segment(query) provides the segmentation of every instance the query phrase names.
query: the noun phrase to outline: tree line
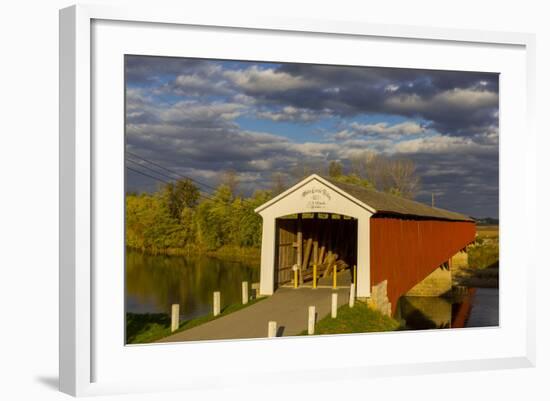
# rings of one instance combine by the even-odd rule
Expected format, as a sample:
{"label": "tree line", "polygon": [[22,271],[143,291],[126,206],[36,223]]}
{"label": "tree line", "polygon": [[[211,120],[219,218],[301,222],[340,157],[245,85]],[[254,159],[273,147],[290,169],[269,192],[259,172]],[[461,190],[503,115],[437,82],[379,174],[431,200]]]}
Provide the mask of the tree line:
{"label": "tree line", "polygon": [[212,251],[224,246],[249,247],[259,247],[261,242],[261,218],[254,212],[255,208],[270,199],[270,191],[256,191],[251,197],[245,198],[233,195],[228,185],[222,183],[211,196],[205,197],[201,194],[198,187],[188,178],[162,186],[156,193],[126,194],[126,246],[152,253],[160,253],[172,250]]}
{"label": "tree line", "polygon": [[[271,188],[266,190],[258,190],[248,197],[238,194],[239,179],[235,171],[225,171],[222,176],[220,184],[212,194],[204,195],[191,179],[183,179],[162,186],[154,193],[127,193],[126,198],[126,246],[149,253],[209,252],[218,250],[223,247],[238,248],[259,248],[261,244],[262,222],[260,216],[254,212],[255,208],[272,198],[292,184],[286,182],[287,176],[275,172],[272,177]],[[379,190],[410,198],[414,197],[419,185],[413,162],[405,159],[390,159],[379,155],[366,154],[361,157],[352,158],[346,166],[339,161],[331,161],[325,165],[297,165],[290,175],[296,180],[313,173],[327,175],[336,180]]]}

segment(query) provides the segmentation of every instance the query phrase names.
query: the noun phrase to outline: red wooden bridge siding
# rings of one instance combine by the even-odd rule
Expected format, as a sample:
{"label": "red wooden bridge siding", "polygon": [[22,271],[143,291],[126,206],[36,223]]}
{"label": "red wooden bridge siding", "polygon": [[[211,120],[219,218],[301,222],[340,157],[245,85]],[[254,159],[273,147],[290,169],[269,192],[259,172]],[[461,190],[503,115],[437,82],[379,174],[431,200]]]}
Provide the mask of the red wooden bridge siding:
{"label": "red wooden bridge siding", "polygon": [[408,291],[438,267],[474,240],[476,231],[475,222],[460,221],[426,220],[403,219],[391,217],[378,217],[374,216],[370,218],[371,266],[371,282],[373,286],[384,280],[388,281],[387,292],[394,313],[399,297]]}

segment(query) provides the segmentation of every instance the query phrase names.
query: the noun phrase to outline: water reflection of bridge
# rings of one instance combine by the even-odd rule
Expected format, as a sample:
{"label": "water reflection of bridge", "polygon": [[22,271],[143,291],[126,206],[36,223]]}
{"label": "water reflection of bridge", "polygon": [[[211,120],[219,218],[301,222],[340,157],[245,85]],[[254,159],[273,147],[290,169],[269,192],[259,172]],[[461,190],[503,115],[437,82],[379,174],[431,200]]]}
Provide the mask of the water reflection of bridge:
{"label": "water reflection of bridge", "polygon": [[395,317],[406,322],[407,328],[416,329],[429,329],[450,328],[452,317],[452,303],[449,299],[441,297],[402,297],[399,301]]}
{"label": "water reflection of bridge", "polygon": [[407,328],[419,330],[426,329],[440,329],[464,327],[466,323],[472,307],[472,298],[475,293],[475,289],[471,287],[459,300],[446,297],[401,297],[396,312],[396,318],[400,319],[406,322]]}
{"label": "water reflection of bridge", "polygon": [[[395,318],[403,321],[408,329],[427,329],[458,328],[474,326],[493,326],[498,325],[498,290],[492,290],[469,288],[466,292],[459,297],[452,298],[444,297],[431,297],[409,296],[401,297],[398,303]],[[475,307],[484,309],[483,314],[485,315],[480,322],[470,322],[472,311]],[[477,296],[478,291],[483,292],[482,297]],[[496,302],[486,302],[488,297]]]}

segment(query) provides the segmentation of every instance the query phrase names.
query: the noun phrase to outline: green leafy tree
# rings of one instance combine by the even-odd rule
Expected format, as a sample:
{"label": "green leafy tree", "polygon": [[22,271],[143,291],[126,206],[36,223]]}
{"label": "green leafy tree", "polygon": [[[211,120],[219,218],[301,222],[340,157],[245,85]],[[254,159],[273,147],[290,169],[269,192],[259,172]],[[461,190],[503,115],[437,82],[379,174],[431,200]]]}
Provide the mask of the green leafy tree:
{"label": "green leafy tree", "polygon": [[361,186],[367,188],[374,188],[373,184],[367,179],[352,173],[353,174],[345,175],[341,175],[337,177],[334,177],[335,180],[341,182],[354,185]]}
{"label": "green leafy tree", "polygon": [[189,179],[182,179],[184,180],[179,180],[174,184],[170,183],[166,184],[162,193],[162,198],[170,214],[174,218],[179,219],[184,208],[192,208],[197,207],[200,196],[199,188]]}
{"label": "green leafy tree", "polygon": [[231,214],[231,208],[232,196],[230,188],[222,184],[216,191],[211,199],[201,202],[197,210],[197,222],[198,238],[201,244],[208,249],[216,249],[228,243],[227,238],[231,235],[228,231],[230,228],[229,218]]}
{"label": "green leafy tree", "polygon": [[126,196],[126,241],[127,245],[135,248],[152,252],[158,252],[170,247],[179,247],[184,245],[181,239],[180,232],[182,228],[177,219],[172,217],[169,211],[160,196],[142,195],[138,196],[132,195]]}
{"label": "green leafy tree", "polygon": [[253,210],[271,198],[271,192],[267,191],[256,191],[252,197],[243,200],[239,198],[234,201],[232,205],[231,226],[231,233],[233,233],[230,244],[241,247],[261,247],[262,218]]}

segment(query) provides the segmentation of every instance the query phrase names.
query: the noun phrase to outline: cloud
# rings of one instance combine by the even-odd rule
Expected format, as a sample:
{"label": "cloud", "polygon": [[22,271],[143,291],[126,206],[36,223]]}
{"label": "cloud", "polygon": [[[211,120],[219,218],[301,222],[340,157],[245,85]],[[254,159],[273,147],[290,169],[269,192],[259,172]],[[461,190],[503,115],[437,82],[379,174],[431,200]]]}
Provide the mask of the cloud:
{"label": "cloud", "polygon": [[[333,114],[346,118],[357,115],[382,113],[424,119],[433,128],[450,135],[467,135],[493,125],[498,125],[498,116],[494,114],[498,109],[498,74],[486,73],[467,73],[455,71],[437,71],[358,67],[282,64],[279,70],[296,77],[306,78],[318,84],[298,91],[263,93],[262,97],[271,103],[279,102],[298,108],[307,108],[313,110],[330,110]],[[339,88],[330,92],[329,88]]]}
{"label": "cloud", "polygon": [[[373,150],[391,157],[405,157],[415,161],[424,188],[417,199],[430,203],[433,191],[438,206],[478,216],[498,213],[498,74],[287,64],[236,63],[191,59],[126,56],[126,137],[128,149],[175,171],[216,186],[221,171],[231,168],[237,171],[246,191],[268,187],[273,173],[280,172],[286,176],[301,163],[324,166],[331,160],[341,160],[346,167],[351,157]],[[153,189],[157,184],[152,180],[128,173],[129,189]],[[285,124],[277,125],[273,122],[290,122],[304,124],[295,132]],[[268,132],[271,126],[277,126],[278,134]]]}
{"label": "cloud", "polygon": [[266,119],[277,122],[285,121],[290,122],[311,122],[316,121],[326,116],[328,113],[316,112],[306,109],[299,109],[291,106],[287,106],[275,111],[257,111],[256,116],[262,119]]}
{"label": "cloud", "polygon": [[166,109],[162,109],[158,111],[158,116],[161,121],[176,124],[191,124],[198,126],[204,125],[209,126],[214,125],[220,121],[229,122],[240,116],[244,112],[245,106],[237,103],[215,102],[206,104],[193,101],[181,101]]}
{"label": "cloud", "polygon": [[383,89],[387,92],[394,92],[398,90],[399,90],[400,86],[395,84],[389,84]]}
{"label": "cloud", "polygon": [[150,123],[158,121],[157,109],[154,105],[153,100],[147,93],[147,92],[140,88],[127,88],[126,93],[126,122],[135,124],[146,123]]}
{"label": "cloud", "polygon": [[484,148],[473,154],[449,152],[422,152],[403,155],[415,161],[418,172],[422,180],[422,191],[417,195],[417,200],[427,203],[431,203],[431,194],[436,193],[436,206],[465,213],[474,217],[489,216],[498,217],[498,200],[499,196],[498,183],[499,178],[498,167],[498,149],[492,148]]}
{"label": "cloud", "polygon": [[309,79],[300,76],[296,76],[270,68],[266,69],[262,69],[254,65],[254,66],[241,70],[227,71],[223,74],[228,78],[239,88],[243,90],[248,94],[254,93],[271,92],[281,92],[291,90],[302,89],[314,86],[315,82]]}
{"label": "cloud", "polygon": [[143,84],[160,83],[165,76],[176,76],[183,73],[192,72],[206,68],[212,63],[207,60],[184,58],[147,56],[135,55],[125,55],[125,74],[126,82],[130,84]]}
{"label": "cloud", "polygon": [[188,97],[230,96],[236,96],[238,92],[233,86],[231,82],[224,77],[224,69],[218,64],[206,64],[198,68],[185,71],[158,88],[158,93]]}
{"label": "cloud", "polygon": [[469,151],[474,151],[478,149],[478,145],[474,143],[471,139],[458,137],[439,135],[425,137],[402,141],[394,145],[394,149],[396,153],[417,153],[421,152],[432,153],[441,153],[458,152],[463,153]]}
{"label": "cloud", "polygon": [[429,130],[420,123],[413,121],[408,121],[392,124],[386,122],[382,122],[366,124],[354,121],[344,128],[332,134],[328,134],[328,137],[347,146],[357,146],[362,144],[362,147],[372,147],[373,150],[386,153],[393,153],[397,152],[395,147],[397,143],[408,140],[412,137],[416,137],[429,134],[436,135],[437,133]]}
{"label": "cloud", "polygon": [[[305,160],[309,165],[326,165],[329,160],[341,160],[346,164],[352,156],[373,150],[390,155],[409,158],[416,162],[424,191],[418,200],[430,203],[430,192],[436,192],[438,206],[475,215],[495,214],[487,212],[487,204],[498,205],[498,161],[494,147],[479,148],[471,142],[459,141],[452,137],[437,137],[433,142],[413,140],[397,144],[389,139],[356,138],[338,143],[322,143],[314,142],[296,143],[285,137],[264,132],[244,131],[221,122],[215,127],[196,126],[182,128],[175,125],[164,125],[128,127],[128,145],[132,151],[156,161],[165,166],[188,174],[213,185],[217,185],[220,172],[230,168],[235,169],[241,177],[247,177],[247,184],[242,188],[250,190],[269,187],[273,172],[278,171],[286,174]],[[485,200],[476,206],[472,202],[472,196],[458,191],[463,189],[477,194]],[[185,169],[179,170],[182,165]]]}
{"label": "cloud", "polygon": [[494,113],[498,108],[498,94],[491,91],[455,88],[437,93],[430,97],[424,97],[417,94],[397,94],[386,99],[385,104],[388,110],[398,115],[419,116],[430,122],[429,126],[446,133],[457,135],[471,134],[477,130],[496,125],[497,118]]}
{"label": "cloud", "polygon": [[386,101],[386,105],[390,107],[393,111],[408,114],[415,113],[421,115],[429,115],[441,110],[445,110],[452,109],[460,113],[467,111],[498,107],[498,94],[487,91],[480,91],[468,89],[460,89],[456,88],[454,89],[438,93],[430,98],[425,98],[415,94],[406,94],[389,97]]}
{"label": "cloud", "polygon": [[227,95],[232,93],[231,89],[227,87],[227,83],[223,81],[217,81],[212,79],[212,77],[202,77],[193,73],[192,75],[179,75],[171,85],[168,85],[161,89],[170,93],[182,96],[197,96],[220,95]]}
{"label": "cloud", "polygon": [[[145,119],[136,119],[134,115],[137,111],[127,113],[126,135],[129,148],[141,155],[155,160],[164,165],[168,163],[172,166],[184,165],[186,168],[201,171],[208,169],[215,171],[234,168],[242,172],[265,169],[275,164],[275,160],[281,160],[291,154],[295,157],[298,152],[287,138],[268,133],[243,130],[233,121],[247,109],[242,104],[217,102],[211,103],[203,103],[193,100],[181,101],[172,105],[164,104],[156,104],[149,99],[139,96],[137,92],[127,99],[132,110],[143,110],[143,114],[151,114],[155,118]],[[269,160],[269,164],[264,161]]]}
{"label": "cloud", "polygon": [[418,123],[413,121],[406,121],[401,123],[397,123],[392,125],[385,122],[370,124],[362,124],[355,122],[351,123],[350,127],[356,134],[365,135],[378,135],[397,136],[418,135],[426,132],[426,128],[422,126]]}
{"label": "cloud", "polygon": [[[236,68],[226,69],[221,61],[212,62],[190,59],[185,62],[170,58],[164,66],[157,58],[149,58],[141,65],[134,61],[129,66],[129,76],[144,75],[147,70],[152,77],[159,77],[162,73],[175,75],[170,82],[164,84],[163,90],[182,96],[245,96],[254,98],[255,104],[260,108],[258,116],[273,121],[315,121],[315,114],[321,113],[342,118],[348,118],[359,115],[383,113],[424,120],[429,127],[450,135],[470,135],[498,124],[498,74],[450,71],[437,71],[364,67],[309,65],[305,64],[283,64],[264,67],[257,63],[243,62]],[[292,113],[285,112],[284,107],[296,111]]]}

